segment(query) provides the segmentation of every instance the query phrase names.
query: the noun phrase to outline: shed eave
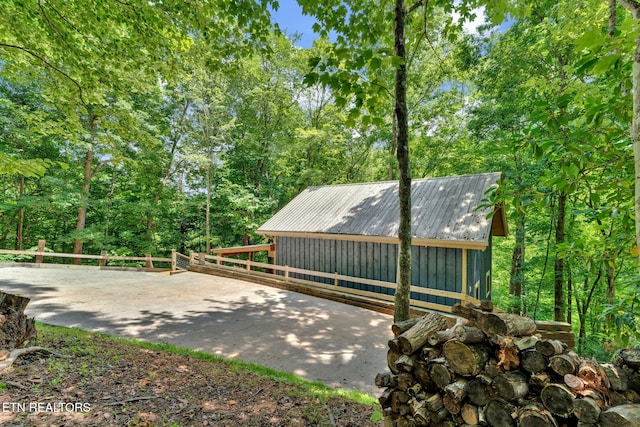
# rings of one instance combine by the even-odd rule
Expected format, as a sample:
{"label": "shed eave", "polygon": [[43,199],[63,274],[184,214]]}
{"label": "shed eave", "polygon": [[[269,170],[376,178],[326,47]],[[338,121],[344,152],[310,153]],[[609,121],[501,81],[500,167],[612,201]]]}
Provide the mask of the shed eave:
{"label": "shed eave", "polygon": [[[398,237],[388,236],[355,235],[345,234],[336,234],[316,232],[273,231],[260,229],[256,232],[269,238],[278,237],[311,238],[333,240],[345,240],[363,242],[397,244],[399,240]],[[413,237],[412,240],[412,245],[417,246],[426,246],[450,248],[457,248],[479,250],[485,250],[488,246],[488,241],[456,240],[444,240]]]}

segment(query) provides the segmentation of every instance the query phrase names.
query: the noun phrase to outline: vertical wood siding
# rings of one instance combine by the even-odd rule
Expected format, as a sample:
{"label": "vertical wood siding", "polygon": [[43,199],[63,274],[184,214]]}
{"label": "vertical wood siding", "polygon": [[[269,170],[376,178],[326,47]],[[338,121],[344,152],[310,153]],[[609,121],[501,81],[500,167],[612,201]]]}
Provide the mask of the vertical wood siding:
{"label": "vertical wood siding", "polygon": [[[468,250],[467,269],[467,294],[476,297],[479,299],[489,299],[492,297],[489,293],[491,279],[492,245],[492,241],[490,237],[488,246],[484,251],[476,250]],[[476,295],[476,285],[479,288]]]}
{"label": "vertical wood siding", "polygon": [[[397,258],[397,245],[393,244],[339,240],[296,238],[279,236],[276,251],[277,264],[318,271],[392,282],[396,282]],[[462,289],[462,249],[416,246],[412,246],[413,263],[412,268],[412,281],[414,285],[460,293]],[[485,251],[468,250],[468,283],[464,284],[473,296],[473,283],[480,279],[483,295],[486,290],[485,280],[487,268],[490,264],[490,248]],[[340,286],[393,295],[393,289],[344,281],[339,281]],[[451,305],[456,301],[450,298],[438,297],[411,292],[412,299]],[[332,279],[303,275],[291,274],[292,277],[332,284]]]}

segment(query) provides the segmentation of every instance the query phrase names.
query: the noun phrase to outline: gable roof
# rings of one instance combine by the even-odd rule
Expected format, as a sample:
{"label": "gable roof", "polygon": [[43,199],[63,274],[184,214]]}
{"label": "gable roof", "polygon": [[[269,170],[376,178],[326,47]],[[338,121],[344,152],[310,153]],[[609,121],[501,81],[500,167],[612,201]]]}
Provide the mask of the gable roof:
{"label": "gable roof", "polygon": [[[397,243],[399,218],[398,181],[365,183],[309,187],[297,196],[258,229],[258,233],[268,236],[286,236]],[[506,220],[502,207],[485,206],[483,201],[501,178],[500,172],[483,174],[412,180],[412,244],[417,245],[474,248],[483,250],[487,245],[491,234],[501,236],[506,235]],[[486,216],[495,210],[492,219]]]}

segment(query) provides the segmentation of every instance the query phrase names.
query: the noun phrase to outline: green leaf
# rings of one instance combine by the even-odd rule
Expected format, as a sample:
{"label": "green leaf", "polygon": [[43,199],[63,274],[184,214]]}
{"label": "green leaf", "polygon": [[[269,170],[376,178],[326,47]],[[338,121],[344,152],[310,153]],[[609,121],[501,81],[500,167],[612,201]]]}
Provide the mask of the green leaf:
{"label": "green leaf", "polygon": [[369,61],[369,65],[372,70],[380,70],[382,67],[382,59],[378,57],[374,57]]}
{"label": "green leaf", "polygon": [[314,68],[321,62],[321,58],[319,57],[311,57],[310,59],[309,57],[308,63],[309,67]]}
{"label": "green leaf", "polygon": [[313,72],[305,75],[303,79],[303,83],[307,86],[311,86],[315,85],[318,81],[320,77],[318,73]]}
{"label": "green leaf", "polygon": [[603,74],[611,68],[617,63],[620,58],[620,54],[610,54],[597,61],[595,65],[593,66],[592,71],[595,74]]}
{"label": "green leaf", "polygon": [[579,49],[588,49],[592,51],[597,51],[602,46],[605,36],[600,28],[595,28],[585,32],[579,37],[575,41],[575,46]]}

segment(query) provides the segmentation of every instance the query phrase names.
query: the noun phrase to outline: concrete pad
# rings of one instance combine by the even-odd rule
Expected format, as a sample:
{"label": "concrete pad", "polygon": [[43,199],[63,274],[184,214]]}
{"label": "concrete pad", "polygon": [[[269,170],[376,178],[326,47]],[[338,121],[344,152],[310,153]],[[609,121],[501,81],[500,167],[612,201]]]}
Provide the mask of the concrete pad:
{"label": "concrete pad", "polygon": [[214,354],[226,358],[261,364],[281,371],[290,372],[309,380],[322,382],[332,387],[359,390],[378,396],[380,392],[374,384],[375,374],[386,370],[387,341],[393,337],[390,328],[393,320],[391,316],[315,297],[239,280],[189,272],[174,274],[100,270],[96,268],[44,268],[0,267],[0,290],[32,298],[25,313],[45,323],[110,333],[115,335],[171,344]]}

